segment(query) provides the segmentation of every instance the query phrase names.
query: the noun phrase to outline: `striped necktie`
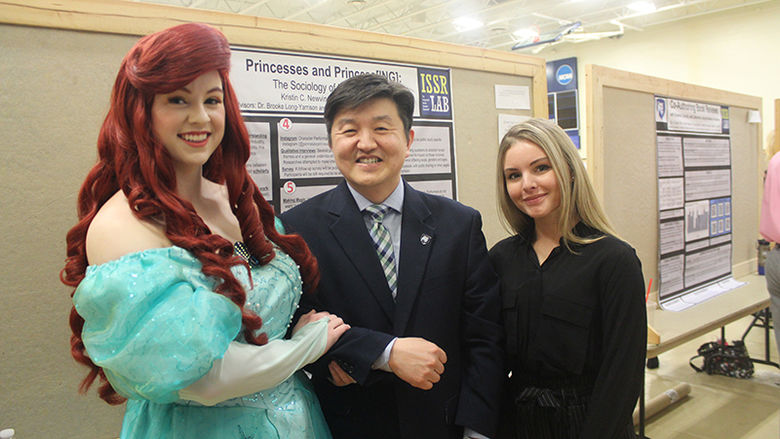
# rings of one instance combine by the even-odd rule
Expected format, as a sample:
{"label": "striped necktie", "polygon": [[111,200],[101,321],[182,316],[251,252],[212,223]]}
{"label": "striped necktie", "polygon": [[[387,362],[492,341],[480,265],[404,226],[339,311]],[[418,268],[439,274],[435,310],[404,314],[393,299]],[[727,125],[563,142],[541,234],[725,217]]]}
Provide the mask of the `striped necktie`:
{"label": "striped necktie", "polygon": [[382,223],[390,208],[384,205],[380,205],[372,204],[363,210],[371,216],[372,224],[369,233],[373,241],[381,264],[394,299],[396,294],[397,280],[396,266],[391,235],[386,227]]}

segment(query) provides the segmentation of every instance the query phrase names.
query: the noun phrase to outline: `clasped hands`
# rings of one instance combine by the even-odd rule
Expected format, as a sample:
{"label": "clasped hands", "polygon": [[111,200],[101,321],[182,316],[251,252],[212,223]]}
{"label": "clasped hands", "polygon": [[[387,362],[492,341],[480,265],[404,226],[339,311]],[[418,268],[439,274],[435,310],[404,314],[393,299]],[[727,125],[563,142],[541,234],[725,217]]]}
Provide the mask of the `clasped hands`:
{"label": "clasped hands", "polygon": [[347,324],[339,317],[326,311],[316,312],[314,309],[301,316],[292,331],[293,335],[300,329],[306,325],[324,318],[328,318],[327,340],[325,352],[327,352],[340,337],[342,335],[351,327]]}
{"label": "clasped hands", "polygon": [[[444,365],[447,360],[446,353],[437,345],[422,338],[414,337],[399,338],[395,342],[391,350],[388,365],[395,375],[412,386],[424,390],[430,390],[439,380],[444,371]],[[331,373],[331,382],[337,386],[343,386],[355,383],[354,379],[345,372],[336,362],[332,361],[328,366]]]}

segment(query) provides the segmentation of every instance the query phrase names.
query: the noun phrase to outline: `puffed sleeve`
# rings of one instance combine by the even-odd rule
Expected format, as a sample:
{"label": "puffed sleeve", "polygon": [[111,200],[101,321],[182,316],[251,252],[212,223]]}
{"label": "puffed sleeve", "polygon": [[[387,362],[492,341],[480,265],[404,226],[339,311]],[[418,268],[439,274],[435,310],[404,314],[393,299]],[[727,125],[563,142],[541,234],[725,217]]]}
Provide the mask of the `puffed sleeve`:
{"label": "puffed sleeve", "polygon": [[75,292],[73,298],[74,306],[85,322],[81,336],[91,361],[103,369],[109,381],[118,393],[131,399],[145,399],[160,403],[169,403],[179,399],[178,391],[195,382],[209,371],[214,361],[221,358],[241,328],[241,314],[239,308],[226,297],[212,291],[212,281],[201,273],[201,263],[185,250],[177,247],[168,247],[133,253],[101,265],[88,267],[86,275]]}

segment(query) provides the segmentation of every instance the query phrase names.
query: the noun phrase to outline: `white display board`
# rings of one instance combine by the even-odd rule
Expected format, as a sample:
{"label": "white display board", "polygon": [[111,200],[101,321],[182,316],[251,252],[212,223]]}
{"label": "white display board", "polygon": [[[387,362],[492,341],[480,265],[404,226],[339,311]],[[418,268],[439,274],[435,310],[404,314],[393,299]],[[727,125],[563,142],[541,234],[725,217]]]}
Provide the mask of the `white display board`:
{"label": "white display board", "polygon": [[711,291],[713,285],[731,275],[732,235],[732,170],[728,107],[656,96],[655,102],[659,221],[659,297],[662,306],[668,309],[682,309],[695,304],[699,297],[695,292],[705,288]]}

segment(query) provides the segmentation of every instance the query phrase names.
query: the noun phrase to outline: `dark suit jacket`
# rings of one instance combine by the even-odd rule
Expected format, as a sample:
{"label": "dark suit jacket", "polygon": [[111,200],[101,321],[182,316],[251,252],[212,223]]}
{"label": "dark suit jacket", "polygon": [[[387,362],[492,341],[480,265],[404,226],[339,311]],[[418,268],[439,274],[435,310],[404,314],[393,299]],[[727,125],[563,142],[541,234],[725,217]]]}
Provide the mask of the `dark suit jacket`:
{"label": "dark suit jacket", "polygon": [[[312,308],[329,311],[343,318],[351,327],[328,353],[310,368],[317,393],[335,439],[352,438],[460,438],[464,426],[491,437],[495,434],[503,369],[502,332],[497,278],[489,261],[479,213],[452,200],[416,191],[405,182],[397,293],[394,301],[362,216],[346,184],[342,182],[339,186],[308,201],[280,216],[289,233],[300,233],[318,260],[322,277],[316,295],[304,295],[300,312]],[[371,366],[394,337],[421,337],[436,344],[446,352],[445,372],[430,391],[417,389],[388,372],[372,370]],[[337,388],[329,382],[327,364],[334,359],[359,383]]]}

